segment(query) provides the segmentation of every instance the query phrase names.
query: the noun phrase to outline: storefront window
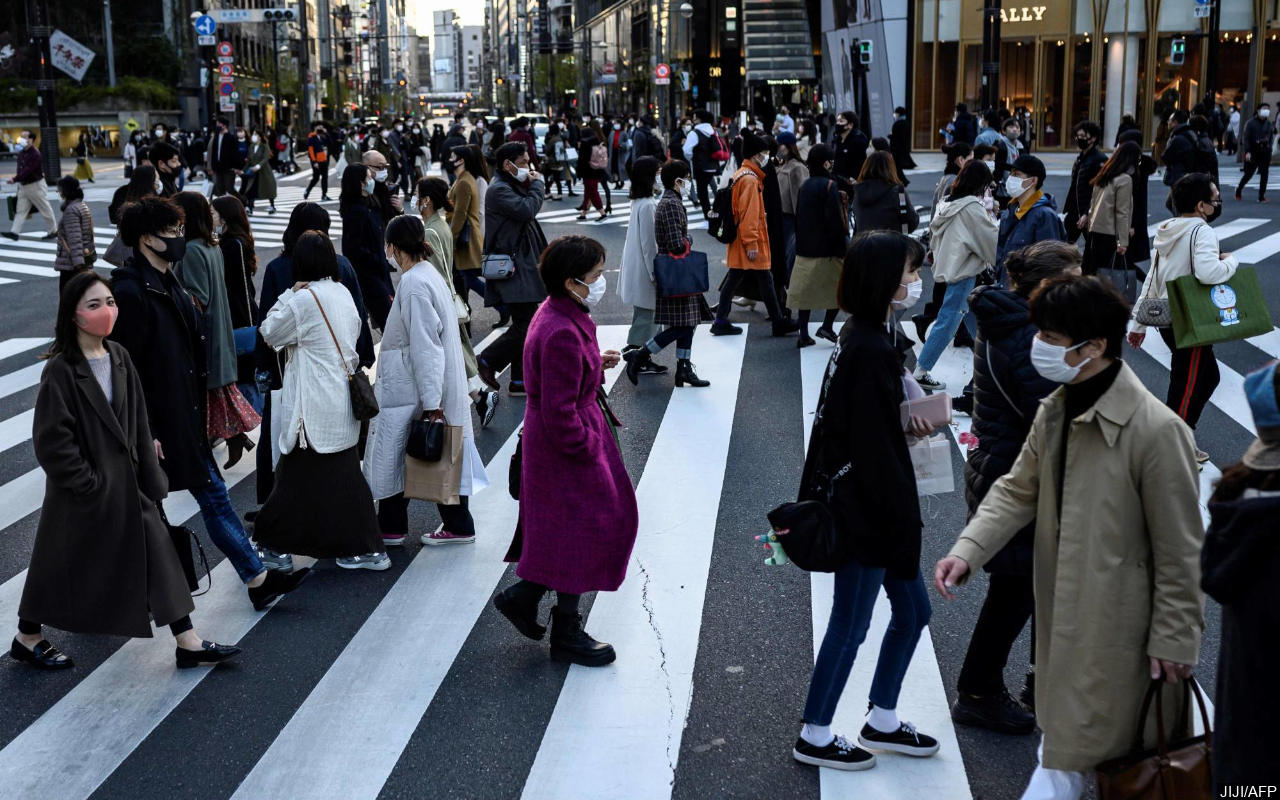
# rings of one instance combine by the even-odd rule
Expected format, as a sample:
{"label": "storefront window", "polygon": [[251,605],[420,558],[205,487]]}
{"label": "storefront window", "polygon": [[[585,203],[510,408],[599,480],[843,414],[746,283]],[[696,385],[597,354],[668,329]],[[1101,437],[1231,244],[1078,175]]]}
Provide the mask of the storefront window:
{"label": "storefront window", "polygon": [[1277,34],[1273,33],[1269,36],[1265,46],[1263,59],[1264,63],[1261,81],[1261,89],[1262,93],[1280,90],[1280,39],[1277,38]]}
{"label": "storefront window", "polygon": [[1034,118],[1039,123],[1035,132],[1035,145],[1040,148],[1059,148],[1063,141],[1063,100],[1062,95],[1065,72],[1066,51],[1065,40],[1044,40],[1042,47],[1041,107],[1035,110]]}
{"label": "storefront window", "polygon": [[1093,87],[1091,68],[1093,45],[1091,38],[1086,36],[1075,36],[1073,42],[1073,66],[1071,76],[1071,94],[1069,108],[1067,112],[1070,116],[1062,120],[1064,127],[1069,127],[1077,122],[1088,118]]}

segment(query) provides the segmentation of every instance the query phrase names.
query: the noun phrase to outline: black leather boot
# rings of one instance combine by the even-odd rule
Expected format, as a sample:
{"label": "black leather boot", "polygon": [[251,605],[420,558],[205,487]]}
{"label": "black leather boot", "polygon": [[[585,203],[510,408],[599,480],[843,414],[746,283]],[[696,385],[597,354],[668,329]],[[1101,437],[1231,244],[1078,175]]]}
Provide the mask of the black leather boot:
{"label": "black leather boot", "polygon": [[638,378],[642,369],[651,359],[651,354],[647,347],[641,347],[625,352],[622,357],[626,363],[625,371],[627,379],[634,385],[638,385]]}
{"label": "black leather boot", "polygon": [[699,378],[694,369],[693,365],[689,359],[678,359],[676,374],[674,379],[676,387],[682,387],[687,384],[693,387],[706,387],[710,385],[709,381]]}
{"label": "black leather boot", "polygon": [[522,580],[496,595],[494,599],[494,604],[498,611],[511,622],[520,633],[530,639],[537,641],[542,640],[546,632],[546,627],[538,622],[539,603],[543,594]]}
{"label": "black leather boot", "polygon": [[595,640],[583,630],[581,614],[574,612],[565,612],[553,607],[552,618],[550,657],[555,661],[572,663],[590,667],[607,665],[615,660],[616,654],[612,645]]}

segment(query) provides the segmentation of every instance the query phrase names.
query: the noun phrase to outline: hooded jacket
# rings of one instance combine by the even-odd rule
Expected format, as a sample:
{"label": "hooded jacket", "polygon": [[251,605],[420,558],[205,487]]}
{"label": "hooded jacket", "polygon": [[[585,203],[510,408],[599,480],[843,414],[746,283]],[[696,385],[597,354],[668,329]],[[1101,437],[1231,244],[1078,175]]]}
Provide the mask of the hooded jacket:
{"label": "hooded jacket", "polygon": [[[1175,217],[1160,224],[1153,240],[1154,251],[1152,265],[1144,282],[1139,298],[1167,298],[1167,283],[1182,276],[1194,274],[1199,282],[1206,285],[1213,285],[1229,280],[1236,272],[1238,261],[1233,254],[1219,259],[1220,252],[1217,234],[1202,217]],[[1135,322],[1130,323],[1130,331],[1145,332],[1146,327]]]}
{"label": "hooded jacket", "polygon": [[683,153],[686,161],[690,163],[693,173],[719,172],[719,164],[711,159],[712,144],[714,140],[715,132],[710,123],[700,122],[695,126],[692,134],[686,137],[683,147]]}
{"label": "hooded jacket", "polygon": [[901,232],[903,223],[900,212],[899,192],[906,198],[906,221],[912,231],[919,225],[919,216],[906,193],[905,187],[879,179],[870,179],[857,183],[854,189],[853,210],[857,233],[875,230],[887,230]]}
{"label": "hooded jacket", "polygon": [[1000,221],[997,251],[997,263],[1002,266],[1008,253],[1039,241],[1054,239],[1067,241],[1066,232],[1053,197],[1045,192],[1019,220],[1013,204],[1005,210]]}
{"label": "hooded jacket", "polygon": [[980,274],[995,263],[997,248],[998,226],[987,213],[980,197],[967,196],[952,200],[940,201],[930,223],[931,238],[930,242],[934,255],[934,280],[946,283],[955,283]]}

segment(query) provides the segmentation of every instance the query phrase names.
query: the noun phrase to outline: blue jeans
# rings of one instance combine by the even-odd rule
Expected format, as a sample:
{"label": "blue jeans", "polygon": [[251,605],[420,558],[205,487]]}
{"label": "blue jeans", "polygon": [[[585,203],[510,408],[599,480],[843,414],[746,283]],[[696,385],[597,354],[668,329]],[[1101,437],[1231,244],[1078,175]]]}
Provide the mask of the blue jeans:
{"label": "blue jeans", "polygon": [[903,680],[921,632],[928,623],[932,609],[920,573],[912,579],[905,580],[888,576],[884,568],[867,567],[854,560],[834,574],[834,601],[827,629],[815,663],[803,716],[804,722],[824,726],[830,724],[860,646],[866,636],[879,590],[883,584],[891,605],[891,619],[883,639],[868,699],[882,709],[895,709]]}
{"label": "blue jeans", "polygon": [[935,366],[945,349],[952,341],[959,326],[963,320],[971,336],[976,337],[976,321],[968,312],[967,297],[975,286],[976,278],[971,277],[947,285],[943,301],[933,326],[929,332],[918,360],[919,367],[925,371],[929,371]]}
{"label": "blue jeans", "polygon": [[205,461],[211,482],[202,487],[189,490],[199,506],[206,529],[215,546],[222,552],[232,564],[241,580],[246,583],[264,570],[263,566],[230,500],[226,485],[211,459]]}
{"label": "blue jeans", "polygon": [[794,265],[796,253],[796,218],[794,214],[784,214],[782,216],[782,226],[787,280],[789,281]]}

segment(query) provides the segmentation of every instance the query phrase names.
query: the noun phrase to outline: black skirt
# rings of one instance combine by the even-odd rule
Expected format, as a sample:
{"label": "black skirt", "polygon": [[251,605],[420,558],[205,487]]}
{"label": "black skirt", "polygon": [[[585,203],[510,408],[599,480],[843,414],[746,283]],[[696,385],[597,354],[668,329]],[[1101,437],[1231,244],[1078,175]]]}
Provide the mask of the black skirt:
{"label": "black skirt", "polygon": [[296,446],[293,451],[281,456],[276,467],[274,488],[255,521],[254,539],[262,547],[279,552],[322,558],[350,557],[383,550],[381,534],[371,493],[360,468],[358,448],[354,447],[333,454],[323,454]]}

